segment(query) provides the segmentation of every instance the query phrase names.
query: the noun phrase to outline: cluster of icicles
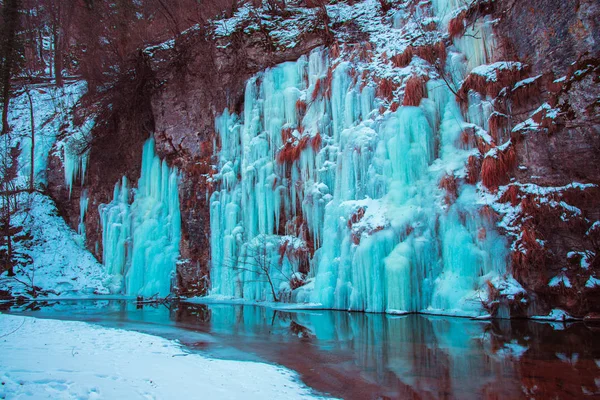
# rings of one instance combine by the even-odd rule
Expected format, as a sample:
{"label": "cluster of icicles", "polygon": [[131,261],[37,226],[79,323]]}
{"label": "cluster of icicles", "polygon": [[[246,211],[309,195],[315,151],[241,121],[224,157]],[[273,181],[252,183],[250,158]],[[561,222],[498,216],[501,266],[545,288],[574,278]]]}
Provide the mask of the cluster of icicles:
{"label": "cluster of icicles", "polygon": [[153,139],[148,139],[143,148],[141,175],[136,189],[130,189],[126,177],[115,185],[112,203],[99,206],[102,228],[103,262],[114,281],[112,287],[129,295],[139,295],[147,297],[157,295],[164,297],[171,293],[173,275],[179,254],[179,246],[181,234],[181,224],[178,189],[179,174],[177,168],[171,168],[155,154]]}
{"label": "cluster of icicles", "polygon": [[[485,99],[470,99],[469,111],[463,115],[445,81],[432,79],[426,83],[426,96],[417,107],[407,106],[380,114],[374,87],[350,76],[351,64],[343,61],[333,69],[329,95],[315,95],[327,74],[331,63],[327,50],[317,49],[297,61],[284,63],[261,73],[247,81],[243,117],[226,111],[215,120],[220,141],[219,188],[211,197],[211,294],[258,300],[274,300],[274,290],[279,298],[324,308],[396,313],[417,311],[477,315],[486,294],[486,282],[506,273],[507,245],[488,220],[480,216],[479,196],[474,185],[460,184],[456,201],[446,202],[439,182],[447,175],[465,176],[465,163],[474,150],[461,148],[459,137],[466,125],[474,123],[486,129]],[[467,34],[452,48],[448,58],[448,75],[458,84],[472,68],[489,61],[489,43]],[[309,269],[299,261],[298,252],[309,258]],[[480,37],[485,34],[485,26],[479,25]]]}

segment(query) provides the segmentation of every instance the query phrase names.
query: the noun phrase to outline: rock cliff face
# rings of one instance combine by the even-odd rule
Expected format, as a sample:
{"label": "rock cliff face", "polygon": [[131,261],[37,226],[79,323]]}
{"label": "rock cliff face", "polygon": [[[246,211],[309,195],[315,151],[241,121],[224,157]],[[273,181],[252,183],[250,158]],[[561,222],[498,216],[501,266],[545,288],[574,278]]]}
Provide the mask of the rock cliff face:
{"label": "rock cliff face", "polygon": [[[177,293],[187,296],[205,294],[209,283],[210,229],[208,200],[212,191],[211,177],[218,145],[214,123],[215,117],[227,107],[241,112],[243,106],[243,94],[245,81],[256,72],[285,61],[294,60],[312,49],[325,43],[326,35],[318,31],[307,34],[301,43],[292,49],[275,51],[256,34],[241,38],[232,46],[221,49],[219,43],[211,40],[203,30],[191,31],[177,40],[173,47],[157,46],[139,54],[130,75],[124,78],[125,84],[119,84],[103,98],[95,96],[85,103],[89,109],[102,108],[103,124],[95,129],[86,184],[90,194],[90,211],[86,216],[87,237],[86,245],[102,261],[102,229],[97,206],[111,202],[114,185],[125,175],[130,183],[139,179],[143,142],[153,133],[156,139],[157,153],[183,172],[180,187],[182,222],[181,260],[177,269]],[[59,158],[51,156],[49,172],[49,190],[59,209],[71,226],[76,229],[79,216],[79,200],[82,190],[81,185],[75,185],[71,194],[64,181],[64,169]],[[105,108],[115,97],[119,107]],[[125,86],[125,93],[118,92]]]}
{"label": "rock cliff face", "polygon": [[182,221],[182,236],[181,257],[183,261],[178,268],[178,281],[179,293],[186,295],[204,294],[209,282],[210,238],[209,199],[213,189],[211,181],[219,145],[215,129],[214,118],[226,108],[240,112],[243,108],[243,93],[246,80],[258,71],[285,61],[294,60],[325,42],[325,35],[315,32],[307,35],[299,45],[290,50],[273,51],[259,35],[252,34],[226,46],[224,42],[214,41],[207,37],[208,32],[200,31],[191,32],[172,48],[147,50],[152,53],[152,68],[160,85],[152,98],[152,103],[158,152],[180,168],[184,175],[181,187]]}
{"label": "rock cliff face", "polygon": [[89,144],[89,163],[84,186],[78,180],[73,186],[71,195],[65,181],[64,165],[59,157],[52,152],[49,160],[48,179],[48,188],[60,211],[71,226],[77,229],[79,214],[79,199],[84,188],[88,188],[89,198],[89,211],[85,216],[86,232],[86,245],[98,259],[102,261],[102,230],[98,208],[99,204],[106,204],[111,201],[115,184],[125,175],[130,182],[136,182],[140,175],[143,142],[152,134],[154,127],[154,120],[150,104],[150,93],[154,80],[142,57],[132,67],[131,73],[123,78],[123,82],[117,85],[113,90],[103,94],[90,94],[84,97],[79,112],[83,115],[99,115],[100,122],[96,126]]}
{"label": "rock cliff face", "polygon": [[[482,144],[480,154],[470,161],[470,185],[483,179],[483,185],[493,199],[490,214],[510,243],[512,256],[508,269],[527,292],[526,296],[506,298],[493,290],[488,307],[497,312],[500,305],[509,307],[512,315],[547,314],[551,308],[561,308],[578,317],[600,312],[600,286],[593,281],[600,275],[600,183],[600,96],[600,6],[594,1],[551,1],[477,0],[461,8],[458,2],[433,1],[432,5],[408,1],[390,2],[391,10],[380,10],[391,25],[411,22],[411,18],[424,18],[422,30],[413,36],[440,33],[442,46],[414,47],[410,50],[435,67],[429,70],[435,76],[439,60],[446,60],[447,49],[463,37],[478,36],[484,18],[493,31],[495,49],[487,62],[521,62],[524,68],[506,79],[468,76],[456,95],[463,108],[469,109],[469,93],[479,92],[494,109],[485,125],[500,150],[503,139],[510,139],[514,160],[499,168],[487,153],[495,148]],[[215,188],[214,178],[220,145],[214,119],[226,109],[239,114],[244,110],[244,89],[246,81],[258,72],[285,61],[293,61],[318,46],[326,46],[335,54],[341,46],[353,46],[360,50],[346,54],[370,58],[373,65],[390,61],[400,65],[406,52],[396,55],[373,51],[374,34],[350,22],[328,21],[318,12],[301,29],[293,46],[286,46],[274,39],[270,28],[238,29],[227,35],[215,35],[214,30],[191,29],[171,43],[141,51],[121,94],[121,101],[103,116],[104,122],[94,132],[86,187],[90,194],[90,208],[86,218],[88,247],[101,259],[102,245],[97,205],[110,202],[115,183],[125,174],[132,183],[139,177],[143,142],[153,131],[159,155],[182,171],[180,190],[182,227],[181,260],[177,270],[177,293],[184,295],[204,294],[209,285],[210,235],[209,197]],[[49,190],[72,227],[78,226],[78,188],[69,199],[58,159],[50,162]],[[385,107],[393,111],[400,104],[409,104],[404,89],[398,98],[395,86]],[[452,3],[453,14],[424,21],[431,9]],[[388,97],[380,82],[388,78],[376,77],[379,83],[378,97]],[[404,18],[396,18],[395,9],[404,13]]]}
{"label": "rock cliff face", "polygon": [[[513,202],[521,207],[521,229],[531,239],[518,238],[516,243],[529,249],[525,258],[513,256],[513,272],[527,290],[538,298],[538,306],[545,308],[559,307],[581,316],[589,312],[599,312],[597,304],[599,288],[591,283],[590,277],[598,276],[600,266],[597,222],[600,218],[600,200],[598,186],[600,182],[600,121],[598,114],[600,87],[600,33],[598,29],[599,5],[592,1],[567,1],[519,2],[503,1],[496,4],[494,15],[498,20],[496,30],[502,41],[500,57],[516,59],[531,65],[530,77],[540,77],[521,93],[517,92],[508,112],[513,127],[529,118],[539,122],[536,129],[513,129],[513,136],[516,141],[519,167],[512,172],[514,179],[513,186],[521,185]],[[552,194],[523,188],[527,183],[546,188],[565,188]],[[551,206],[553,200],[576,207],[570,211]],[[583,190],[566,187],[574,181],[592,185]],[[547,284],[556,276],[567,278],[555,285]],[[556,110],[556,118],[550,118],[551,109]],[[533,237],[543,244],[532,242]]]}

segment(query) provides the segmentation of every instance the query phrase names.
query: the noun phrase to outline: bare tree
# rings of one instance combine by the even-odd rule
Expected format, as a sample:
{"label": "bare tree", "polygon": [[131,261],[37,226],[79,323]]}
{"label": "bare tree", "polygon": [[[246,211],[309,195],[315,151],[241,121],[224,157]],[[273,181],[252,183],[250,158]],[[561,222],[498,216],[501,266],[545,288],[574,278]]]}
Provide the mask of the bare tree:
{"label": "bare tree", "polygon": [[2,134],[6,134],[9,130],[8,119],[8,112],[11,90],[11,82],[16,68],[18,55],[17,36],[17,32],[19,24],[19,0],[5,0],[3,5],[2,12],[3,27],[0,33],[0,62],[0,85],[2,88]]}
{"label": "bare tree", "polygon": [[65,50],[68,44],[70,28],[74,6],[73,1],[57,0],[45,0],[45,5],[50,17],[49,23],[53,45],[52,54],[54,71],[55,83],[57,87],[63,87],[63,65],[65,54]]}
{"label": "bare tree", "polygon": [[282,262],[277,262],[278,256],[277,251],[272,250],[268,235],[260,234],[250,241],[246,243],[245,250],[238,259],[232,259],[225,260],[224,267],[232,269],[236,271],[252,273],[253,276],[251,281],[246,280],[245,282],[263,282],[268,284],[268,287],[275,302],[281,301],[281,297],[279,291],[276,287],[276,283],[277,277],[273,274],[280,274],[287,282],[292,282],[293,277],[287,275],[284,270]]}
{"label": "bare tree", "polygon": [[30,132],[31,144],[30,167],[29,190],[31,193],[34,191],[35,181],[35,127],[34,110],[33,103],[31,95],[30,90],[26,90],[27,98],[28,96],[30,115]]}
{"label": "bare tree", "polygon": [[11,218],[17,209],[17,201],[16,197],[20,191],[15,188],[14,181],[17,175],[18,163],[17,161],[21,150],[17,147],[8,147],[8,134],[4,139],[6,146],[3,148],[0,167],[0,189],[1,205],[0,225],[2,232],[2,240],[0,244],[5,250],[0,251],[0,256],[2,260],[2,271],[8,271],[8,276],[14,276],[14,259],[12,237],[17,232],[11,223]]}

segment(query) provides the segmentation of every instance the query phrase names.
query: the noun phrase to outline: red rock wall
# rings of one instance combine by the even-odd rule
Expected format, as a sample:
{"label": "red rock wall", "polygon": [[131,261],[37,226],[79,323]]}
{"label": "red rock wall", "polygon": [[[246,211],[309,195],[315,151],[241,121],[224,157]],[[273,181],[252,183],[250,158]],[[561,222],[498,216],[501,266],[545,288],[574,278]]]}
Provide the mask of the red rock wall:
{"label": "red rock wall", "polygon": [[[519,168],[514,169],[512,175],[518,183],[533,183],[540,186],[559,187],[575,182],[600,185],[600,124],[599,113],[600,79],[600,5],[594,1],[533,1],[525,2],[513,1],[498,1],[494,14],[499,20],[495,30],[500,39],[500,58],[525,62],[531,67],[529,76],[543,75],[529,88],[507,96],[505,105],[509,115],[511,128],[531,117],[536,109],[546,102],[558,111],[557,119],[547,118],[543,112],[533,116],[534,121],[539,121],[538,130],[513,132],[512,137],[516,147]],[[537,248],[535,243],[531,244],[528,257],[520,262],[513,257],[513,274],[531,294],[537,309],[528,312],[547,312],[549,308],[562,308],[577,316],[600,311],[600,290],[584,287],[590,275],[600,276],[600,263],[598,241],[588,234],[591,225],[600,219],[600,189],[592,188],[584,190],[565,190],[551,198],[578,207],[583,215],[565,219],[562,212],[546,206],[540,196],[519,192],[516,204],[520,202],[523,209],[521,224],[533,238],[544,241],[543,248]],[[568,277],[573,287],[560,286],[552,288],[548,286],[549,279],[562,273]],[[589,253],[587,270],[581,267],[581,256],[567,257],[568,252]],[[554,82],[563,76],[567,77],[561,82]]]}
{"label": "red rock wall", "polygon": [[[96,205],[110,201],[114,184],[124,174],[134,183],[139,175],[141,147],[150,130],[154,131],[159,155],[180,168],[183,175],[180,191],[182,224],[181,264],[178,268],[178,292],[186,295],[203,294],[209,282],[208,272],[210,223],[208,199],[212,190],[210,180],[212,165],[216,164],[214,118],[227,107],[236,112],[243,110],[243,93],[245,81],[257,71],[287,60],[294,60],[316,46],[326,43],[328,35],[323,32],[305,35],[301,44],[290,50],[272,51],[257,34],[232,38],[230,46],[222,48],[201,31],[191,31],[178,39],[174,48],[153,50],[150,57],[141,57],[149,70],[142,74],[144,90],[128,94],[130,100],[140,104],[141,114],[133,121],[126,112],[113,117],[113,122],[93,145],[88,176],[91,198],[88,218],[88,245],[92,250],[101,235]],[[512,133],[518,167],[508,172],[514,183],[534,183],[541,186],[563,186],[573,182],[600,184],[600,127],[598,117],[600,38],[600,6],[594,1],[557,0],[531,1],[497,0],[464,15],[467,24],[487,13],[498,19],[495,28],[499,45],[496,60],[520,61],[529,65],[528,76],[543,75],[534,84],[518,92],[500,92],[498,109],[509,116],[501,128],[509,130],[531,117],[534,111],[545,102],[559,110],[559,118],[550,120],[541,114],[533,117],[539,123],[536,131]],[[531,307],[511,306],[516,314],[546,313],[550,308],[561,307],[577,316],[600,311],[600,290],[584,288],[589,275],[600,276],[599,256],[591,256],[589,269],[582,270],[580,260],[566,257],[572,251],[600,253],[599,242],[587,234],[592,223],[600,219],[600,198],[598,190],[566,191],[555,198],[581,209],[583,215],[566,224],[554,210],[540,208],[539,199],[515,189],[511,202],[522,205],[523,212],[518,222],[527,235],[510,239],[532,247],[525,258],[513,257],[512,272],[530,293]],[[78,213],[78,192],[69,201],[60,182],[58,165],[53,161],[56,170],[50,172],[50,190],[72,226],[76,226]],[[562,271],[570,278],[573,288],[549,288],[547,282]],[[536,238],[545,241],[544,250],[535,248]],[[564,82],[554,83],[560,76],[566,76]]]}

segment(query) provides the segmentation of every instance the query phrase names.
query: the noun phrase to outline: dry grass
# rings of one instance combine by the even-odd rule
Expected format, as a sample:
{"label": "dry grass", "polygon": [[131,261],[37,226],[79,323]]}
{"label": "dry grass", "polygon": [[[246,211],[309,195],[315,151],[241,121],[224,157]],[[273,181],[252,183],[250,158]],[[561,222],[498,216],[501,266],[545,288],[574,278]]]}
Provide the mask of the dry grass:
{"label": "dry grass", "polygon": [[496,143],[500,142],[499,138],[500,139],[504,137],[508,124],[508,117],[504,114],[499,113],[494,111],[490,116],[488,120],[488,131]]}
{"label": "dry grass", "polygon": [[326,76],[317,80],[311,96],[312,101],[315,101],[320,95],[324,98],[331,98],[331,87],[333,79],[333,69],[334,68],[330,67],[327,72]]}
{"label": "dry grass", "polygon": [[300,158],[302,151],[304,151],[308,145],[310,138],[306,135],[299,140],[285,143],[283,149],[280,150],[277,156],[277,160],[279,164],[286,164],[291,165]]}
{"label": "dry grass", "polygon": [[419,106],[422,99],[425,95],[424,84],[423,79],[415,75],[411,75],[406,83],[403,101],[403,106]]}
{"label": "dry grass", "polygon": [[333,59],[335,59],[339,57],[341,52],[339,44],[336,40],[331,47],[330,45],[330,57]]}
{"label": "dry grass", "polygon": [[477,236],[478,238],[478,240],[483,241],[487,238],[487,231],[485,227],[480,227],[482,228],[479,228]]}
{"label": "dry grass", "polygon": [[362,42],[360,46],[358,52],[358,56],[359,60],[363,62],[367,62],[371,60],[373,57],[373,50],[371,42]]}
{"label": "dry grass", "polygon": [[520,190],[518,186],[514,185],[510,185],[507,190],[503,193],[499,200],[500,203],[505,203],[510,202],[512,206],[516,206],[519,202],[520,196]]}
{"label": "dry grass", "polygon": [[515,69],[497,70],[496,73],[496,80],[492,81],[483,76],[476,74],[469,74],[463,83],[457,94],[457,99],[463,107],[468,100],[468,94],[470,90],[472,90],[483,95],[486,95],[492,98],[496,98],[502,89],[506,87],[510,87],[523,78],[526,72],[524,69],[513,68]]}
{"label": "dry grass", "polygon": [[360,207],[351,215],[347,223],[348,228],[351,229],[354,224],[359,222],[364,216],[365,212],[365,208],[364,207]]}
{"label": "dry grass", "polygon": [[[463,129],[460,135],[456,144],[457,147],[467,150],[480,147],[479,143],[481,140],[476,136],[474,127],[468,127]],[[480,149],[480,152],[485,153],[481,151],[485,149]]]}
{"label": "dry grass", "polygon": [[294,130],[295,129],[288,127],[284,128],[282,128],[281,133],[282,144],[283,143],[287,143],[290,139],[293,140],[294,140],[293,132]]}
{"label": "dry grass", "polygon": [[498,151],[495,156],[491,156],[485,157],[482,163],[481,174],[481,178],[484,185],[490,190],[495,191],[499,186],[508,182],[509,178],[509,174],[515,166],[516,162],[516,154],[514,146],[510,146],[503,151]]}
{"label": "dry grass", "polygon": [[485,154],[495,146],[494,142],[490,143],[480,135],[477,134],[475,127],[467,127],[462,130],[457,142],[456,146],[462,149],[468,150],[476,148],[480,154]]}
{"label": "dry grass", "polygon": [[425,25],[422,25],[423,30],[427,32],[432,32],[436,30],[437,30],[437,24],[435,21],[431,21]]}
{"label": "dry grass", "polygon": [[312,101],[315,101],[319,95],[321,91],[322,80],[320,79],[318,79],[315,83],[311,97]]}
{"label": "dry grass", "polygon": [[403,53],[399,54],[397,54],[391,57],[391,60],[394,66],[398,68],[403,68],[409,65],[414,55],[412,46],[408,46]]}
{"label": "dry grass", "polygon": [[303,280],[298,278],[297,275],[295,275],[290,279],[289,283],[291,291],[292,290],[294,290],[306,284],[306,281]]}
{"label": "dry grass", "polygon": [[320,150],[322,142],[322,138],[321,137],[320,132],[317,132],[315,136],[312,137],[311,142],[311,146],[314,152],[316,153]]}
{"label": "dry grass", "polygon": [[465,31],[465,20],[467,13],[465,9],[456,16],[449,21],[448,30],[449,35],[451,39],[458,38],[462,37]]}
{"label": "dry grass", "polygon": [[528,224],[524,224],[521,229],[521,233],[517,242],[517,250],[513,251],[511,256],[513,275],[518,280],[526,280],[530,272],[530,271],[543,270],[546,264],[547,256],[546,251],[537,240],[537,234],[534,228]]}
{"label": "dry grass", "polygon": [[500,219],[498,213],[492,209],[489,205],[485,205],[479,209],[479,215],[490,223],[495,225],[499,220]]}
{"label": "dry grass", "polygon": [[439,60],[439,67],[443,68],[445,64],[447,54],[445,45],[443,41],[439,41],[439,42],[432,44],[417,46],[413,48],[413,53],[433,65],[435,65]]}
{"label": "dry grass", "polygon": [[307,103],[304,101],[300,99],[298,99],[296,103],[296,109],[299,119],[302,119],[306,113],[307,107]]}
{"label": "dry grass", "polygon": [[455,176],[446,174],[440,181],[439,187],[445,191],[445,195],[444,200],[447,205],[453,204],[456,200],[458,196],[458,184]]}
{"label": "dry grass", "polygon": [[489,143],[481,137],[479,136],[475,136],[476,146],[480,154],[486,154],[496,145],[493,143]]}
{"label": "dry grass", "polygon": [[481,164],[482,164],[480,156],[472,155],[468,158],[466,169],[467,167],[467,171],[466,182],[469,184],[475,184],[479,180],[481,168]]}
{"label": "dry grass", "polygon": [[515,89],[513,88],[510,92],[510,100],[513,106],[517,108],[521,108],[529,106],[539,101],[540,93],[541,95],[542,78],[540,77],[532,82],[524,85],[522,85]]}
{"label": "dry grass", "polygon": [[548,117],[546,108],[542,108],[542,109],[531,116],[532,120],[538,124],[542,128],[546,129],[549,134],[555,133],[559,127],[558,121],[554,118]]}
{"label": "dry grass", "polygon": [[395,89],[398,87],[392,80],[387,78],[382,78],[384,79],[380,79],[377,88],[377,96],[380,98],[385,99],[389,101],[392,101]]}
{"label": "dry grass", "polygon": [[391,9],[393,5],[392,1],[384,0],[379,0],[382,12],[385,14],[386,13]]}
{"label": "dry grass", "polygon": [[488,295],[489,302],[491,303],[498,299],[500,296],[500,291],[492,284],[490,280],[486,280],[486,284]]}

